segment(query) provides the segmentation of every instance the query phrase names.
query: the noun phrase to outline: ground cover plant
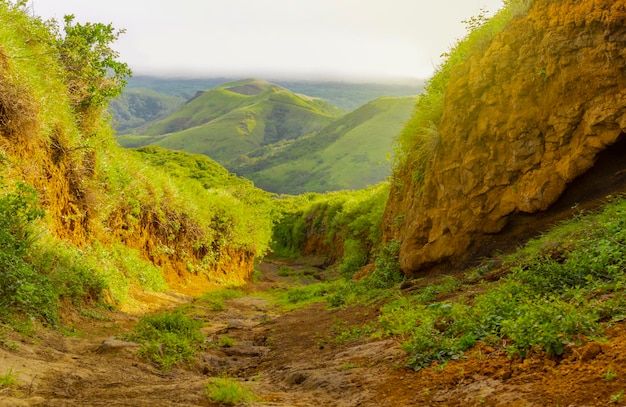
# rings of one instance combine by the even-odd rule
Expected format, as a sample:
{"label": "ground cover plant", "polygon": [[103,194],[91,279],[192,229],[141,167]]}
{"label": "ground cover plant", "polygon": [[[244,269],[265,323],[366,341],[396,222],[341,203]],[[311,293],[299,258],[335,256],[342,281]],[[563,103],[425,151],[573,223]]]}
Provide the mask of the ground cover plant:
{"label": "ground cover plant", "polygon": [[162,370],[168,370],[175,365],[181,362],[190,362],[194,357],[197,350],[204,340],[204,337],[200,331],[201,323],[179,312],[164,312],[158,314],[142,317],[135,327],[133,332],[125,338],[143,344],[137,353],[144,360],[157,364]]}
{"label": "ground cover plant", "polygon": [[502,345],[510,356],[527,357],[536,352],[558,357],[564,353],[565,349],[586,339],[602,337],[605,326],[624,319],[624,286],[626,282],[626,200],[618,197],[600,213],[581,216],[558,226],[540,238],[530,241],[525,247],[514,254],[501,257],[499,265],[486,273],[506,273],[498,282],[488,283],[483,280],[485,269],[473,270],[467,274],[464,285],[459,283],[451,300],[437,301],[437,294],[450,291],[440,289],[434,296],[428,293],[433,287],[450,286],[449,282],[426,286],[407,295],[401,294],[383,307],[379,323],[385,334],[402,338],[404,348],[411,356],[408,365],[416,369],[458,358],[478,341]]}
{"label": "ground cover plant", "polygon": [[244,386],[238,381],[234,379],[225,377],[214,378],[209,381],[206,386],[206,392],[207,396],[211,401],[228,405],[233,405],[237,404],[253,402],[257,400],[253,392]]}

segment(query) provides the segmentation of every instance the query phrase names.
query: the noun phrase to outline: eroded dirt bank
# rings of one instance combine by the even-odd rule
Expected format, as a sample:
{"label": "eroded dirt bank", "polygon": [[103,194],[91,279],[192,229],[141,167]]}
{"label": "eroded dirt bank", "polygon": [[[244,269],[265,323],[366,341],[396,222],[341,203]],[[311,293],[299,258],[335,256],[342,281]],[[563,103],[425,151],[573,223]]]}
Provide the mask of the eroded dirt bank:
{"label": "eroded dirt bank", "polygon": [[190,298],[178,295],[158,295],[151,299],[156,306],[163,308],[182,306],[186,313],[206,322],[203,332],[208,343],[216,343],[223,334],[234,340],[233,346],[207,346],[192,365],[177,367],[165,373],[135,356],[136,345],[116,339],[133,328],[137,316],[113,312],[97,320],[74,317],[66,320],[66,335],[42,331],[32,340],[13,335],[0,337],[0,376],[12,371],[19,381],[19,386],[0,390],[0,406],[213,406],[204,393],[205,384],[212,377],[228,375],[239,379],[259,397],[260,401],[250,405],[269,406],[462,406],[473,405],[504,406],[592,406],[621,405],[618,395],[626,389],[626,327],[622,322],[610,330],[607,342],[587,342],[583,346],[568,348],[563,357],[550,359],[537,354],[525,359],[510,359],[499,346],[478,345],[459,360],[417,372],[403,367],[405,354],[396,340],[363,338],[341,341],[340,333],[377,320],[378,306],[328,310],[323,303],[290,312],[279,311],[262,292],[294,283],[290,278],[277,276],[278,264],[266,263],[260,266],[263,276],[260,281],[247,287],[248,295],[227,302],[225,310],[213,311]]}

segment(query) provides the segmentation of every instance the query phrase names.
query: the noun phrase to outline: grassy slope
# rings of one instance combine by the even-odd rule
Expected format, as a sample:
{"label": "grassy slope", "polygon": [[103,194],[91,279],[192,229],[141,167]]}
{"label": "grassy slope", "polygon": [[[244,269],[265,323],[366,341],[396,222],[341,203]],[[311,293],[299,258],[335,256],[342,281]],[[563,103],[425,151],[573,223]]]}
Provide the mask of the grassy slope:
{"label": "grassy slope", "polygon": [[116,131],[120,134],[132,133],[135,128],[143,126],[147,123],[164,117],[173,112],[183,104],[186,100],[181,97],[163,94],[147,88],[136,88],[127,90],[119,97],[113,100],[110,105],[110,110],[114,117]]}
{"label": "grassy slope", "polygon": [[[391,173],[386,163],[387,155],[393,151],[393,139],[401,130],[405,121],[409,119],[416,97],[393,98],[385,97],[371,102],[331,124],[319,133],[299,139],[287,146],[269,146],[262,151],[253,152],[251,159],[238,166],[233,166],[233,170],[239,174],[254,181],[259,186],[269,191],[293,194],[305,192],[322,192],[343,189],[358,189],[381,182]],[[263,155],[257,159],[254,155]]]}
{"label": "grassy slope", "polygon": [[136,146],[154,143],[164,147],[208,155],[223,164],[263,145],[286,139],[296,138],[322,128],[340,114],[340,110],[322,101],[294,94],[281,87],[260,80],[244,80],[226,84],[206,92],[200,92],[179,110],[170,116],[151,125],[142,132],[147,136],[144,140],[138,137],[120,138],[120,143],[125,146]]}
{"label": "grassy slope", "polygon": [[196,278],[194,284],[241,279],[252,267],[253,257],[264,253],[269,244],[271,229],[268,195],[245,182],[236,183],[228,172],[213,172],[212,188],[184,176],[184,171],[168,174],[170,169],[148,164],[135,153],[117,147],[112,137],[113,132],[100,105],[79,104],[73,91],[99,89],[84,77],[68,71],[58,47],[60,29],[35,17],[18,5],[0,1],[0,227],[0,323],[11,322],[15,317],[57,324],[59,303],[79,305],[100,301],[119,306],[131,300],[133,290],[167,290],[167,284],[179,278]]}

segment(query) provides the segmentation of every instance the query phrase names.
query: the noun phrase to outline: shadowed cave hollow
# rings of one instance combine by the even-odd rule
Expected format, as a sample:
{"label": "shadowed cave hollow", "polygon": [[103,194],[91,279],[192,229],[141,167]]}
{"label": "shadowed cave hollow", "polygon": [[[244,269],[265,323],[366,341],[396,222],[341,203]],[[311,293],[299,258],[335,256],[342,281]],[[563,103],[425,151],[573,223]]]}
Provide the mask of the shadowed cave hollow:
{"label": "shadowed cave hollow", "polygon": [[530,239],[539,235],[557,222],[565,220],[582,211],[592,210],[607,202],[607,196],[626,193],[626,133],[621,133],[617,141],[598,154],[594,166],[586,172],[572,181],[554,204],[546,211],[532,214],[524,213],[516,213],[509,217],[507,224],[503,230],[496,234],[484,236],[473,243],[466,255],[459,263],[462,269],[478,265],[483,258],[491,256],[499,252],[506,253],[515,249]]}

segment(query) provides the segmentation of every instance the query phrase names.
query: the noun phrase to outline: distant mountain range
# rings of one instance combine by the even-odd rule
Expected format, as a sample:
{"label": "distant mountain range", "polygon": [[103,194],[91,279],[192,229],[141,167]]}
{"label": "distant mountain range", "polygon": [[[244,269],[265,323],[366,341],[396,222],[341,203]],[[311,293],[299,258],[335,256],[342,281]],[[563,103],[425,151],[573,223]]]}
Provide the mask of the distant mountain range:
{"label": "distant mountain range", "polygon": [[228,162],[238,157],[249,153],[263,146],[284,140],[293,139],[318,131],[331,123],[345,112],[320,99],[295,94],[282,87],[262,80],[251,79],[228,83],[207,91],[200,91],[176,112],[141,129],[141,136],[123,136],[118,139],[121,145],[128,147],[135,147],[151,144],[157,145],[171,149],[203,154],[228,167]]}
{"label": "distant mountain range", "polygon": [[295,194],[305,192],[322,192],[341,189],[359,189],[384,180],[391,172],[386,160],[393,149],[393,140],[410,116],[417,96],[378,98],[349,113],[319,98],[297,94],[279,85],[258,79],[247,79],[222,84],[209,90],[198,91],[182,105],[172,111],[171,104],[178,96],[171,95],[166,99],[155,99],[157,91],[145,92],[147,99],[140,99],[135,88],[128,90],[114,111],[131,102],[123,111],[143,112],[146,119],[151,106],[160,112],[152,113],[153,120],[133,130],[135,134],[118,135],[118,142],[125,147],[138,147],[153,145],[205,155],[220,163],[230,171],[254,181],[256,185],[271,192]]}
{"label": "distant mountain range", "polygon": [[[111,107],[114,118],[116,131],[120,134],[129,134],[138,133],[137,129],[147,123],[171,114],[196,94],[200,90],[209,90],[220,86],[225,83],[236,81],[236,78],[169,78],[146,76],[139,75],[128,79],[128,84],[123,95],[112,102]],[[408,80],[396,83],[361,83],[322,81],[272,81],[275,83],[295,93],[302,94],[322,99],[346,111],[351,111],[381,96],[394,96],[398,97],[416,95],[422,93],[424,84],[422,80]]]}

